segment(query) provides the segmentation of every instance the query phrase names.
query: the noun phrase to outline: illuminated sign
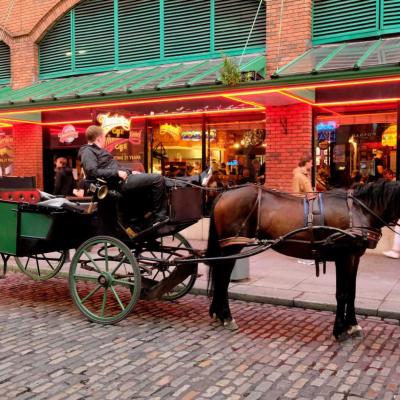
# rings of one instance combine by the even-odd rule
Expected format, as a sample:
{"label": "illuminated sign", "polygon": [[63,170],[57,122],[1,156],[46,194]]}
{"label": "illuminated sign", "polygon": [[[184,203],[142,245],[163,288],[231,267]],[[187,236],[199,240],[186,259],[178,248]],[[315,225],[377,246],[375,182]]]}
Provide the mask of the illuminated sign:
{"label": "illuminated sign", "polygon": [[113,116],[109,113],[101,113],[97,115],[97,120],[101,125],[106,135],[110,133],[114,136],[119,137],[125,136],[129,135],[130,125],[130,120],[122,115],[114,114]]}
{"label": "illuminated sign", "polygon": [[321,122],[317,124],[316,129],[318,138],[318,142],[322,142],[327,141],[329,142],[327,143],[336,142],[336,130],[338,126],[336,122],[334,121],[328,121],[326,122]]}
{"label": "illuminated sign", "polygon": [[182,130],[180,126],[179,125],[175,125],[166,123],[160,125],[160,135],[162,136],[167,134],[168,135],[172,136],[175,140],[179,140],[180,135]]}
{"label": "illuminated sign", "polygon": [[[192,130],[190,131],[185,131],[181,132],[181,138],[182,140],[191,141],[197,141],[201,140],[202,135],[202,131]],[[216,138],[216,131],[215,129],[211,129],[205,133],[206,134],[207,139],[209,135],[211,141],[214,141]]]}
{"label": "illuminated sign", "polygon": [[381,142],[383,146],[396,146],[397,142],[397,128],[396,124],[392,124],[383,132],[382,136],[382,140]]}
{"label": "illuminated sign", "polygon": [[59,141],[62,143],[70,144],[71,143],[76,139],[77,139],[79,135],[74,126],[69,124],[69,125],[64,126],[62,130],[58,135]]}

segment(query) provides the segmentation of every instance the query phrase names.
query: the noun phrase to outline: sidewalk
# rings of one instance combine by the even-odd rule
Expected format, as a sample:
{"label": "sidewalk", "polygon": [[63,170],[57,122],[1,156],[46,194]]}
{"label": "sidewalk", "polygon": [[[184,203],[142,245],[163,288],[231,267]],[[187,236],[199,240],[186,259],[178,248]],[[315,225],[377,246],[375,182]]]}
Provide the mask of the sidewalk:
{"label": "sidewalk", "polygon": [[[311,265],[299,264],[296,259],[282,255],[272,250],[269,250],[249,259],[250,267],[249,279],[238,282],[231,282],[229,289],[230,297],[235,299],[321,310],[336,310],[335,288],[336,282],[335,266],[333,262],[328,262],[325,276],[322,271],[322,264],[320,264],[320,275],[317,279],[315,272],[315,267]],[[356,312],[359,314],[389,318],[400,319],[400,260],[391,259],[379,254],[371,254],[367,253],[361,259],[357,280]],[[205,294],[207,279],[207,268],[201,264],[198,269],[201,275],[197,280],[193,292],[201,294]],[[206,248],[206,241],[189,240],[195,248]]]}

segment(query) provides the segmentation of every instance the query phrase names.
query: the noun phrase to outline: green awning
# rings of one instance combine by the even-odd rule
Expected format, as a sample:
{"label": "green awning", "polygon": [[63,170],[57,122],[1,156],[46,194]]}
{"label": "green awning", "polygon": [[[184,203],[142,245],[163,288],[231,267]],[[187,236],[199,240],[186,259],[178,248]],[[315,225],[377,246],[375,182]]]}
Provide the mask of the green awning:
{"label": "green awning", "polygon": [[[120,97],[124,95],[128,96],[137,93],[144,95],[157,91],[161,91],[165,89],[186,88],[194,86],[215,85],[219,82],[219,72],[223,63],[223,58],[218,59],[203,60],[165,65],[106,72],[106,73],[87,75],[42,81],[31,86],[17,90],[0,90],[0,108],[14,108],[28,104],[36,103],[45,104],[50,102],[76,99],[76,103],[81,99],[94,99],[109,95]],[[265,77],[265,54],[253,54],[242,56],[239,69],[243,72],[254,71],[261,77]],[[239,66],[240,57],[234,57]]]}
{"label": "green awning", "polygon": [[272,78],[286,77],[311,74],[313,75],[321,73],[345,71],[355,71],[380,68],[384,72],[388,67],[399,66],[400,56],[400,37],[391,38],[366,41],[316,46],[307,51],[291,62],[280,68],[273,74]]}

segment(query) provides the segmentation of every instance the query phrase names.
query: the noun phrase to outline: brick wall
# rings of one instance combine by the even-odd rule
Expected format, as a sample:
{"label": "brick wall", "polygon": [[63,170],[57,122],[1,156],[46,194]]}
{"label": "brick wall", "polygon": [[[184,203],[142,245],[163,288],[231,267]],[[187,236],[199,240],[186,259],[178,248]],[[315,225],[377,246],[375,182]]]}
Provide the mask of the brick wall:
{"label": "brick wall", "polygon": [[269,77],[276,69],[283,66],[308,49],[311,45],[311,27],[312,5],[312,0],[270,0],[266,2],[267,6],[267,73]]}
{"label": "brick wall", "polygon": [[15,150],[15,157],[13,167],[13,174],[19,176],[36,176],[37,188],[43,188],[43,153],[42,126],[32,125],[17,125],[13,127]]}
{"label": "brick wall", "polygon": [[291,191],[292,175],[292,171],[296,167],[301,156],[306,153],[311,154],[312,136],[312,107],[304,104],[294,105],[274,107],[268,107],[266,111],[266,129],[267,135],[266,142],[267,146],[266,159],[266,186],[287,191]]}
{"label": "brick wall", "polygon": [[[267,134],[266,163],[267,169],[266,186],[291,191],[292,172],[302,154],[311,153],[312,139],[312,107],[302,104],[284,106],[268,107],[266,111],[266,128]],[[309,48],[311,44],[312,0],[271,0],[266,2],[267,6],[267,55],[267,76],[269,76],[279,68],[291,61]]]}

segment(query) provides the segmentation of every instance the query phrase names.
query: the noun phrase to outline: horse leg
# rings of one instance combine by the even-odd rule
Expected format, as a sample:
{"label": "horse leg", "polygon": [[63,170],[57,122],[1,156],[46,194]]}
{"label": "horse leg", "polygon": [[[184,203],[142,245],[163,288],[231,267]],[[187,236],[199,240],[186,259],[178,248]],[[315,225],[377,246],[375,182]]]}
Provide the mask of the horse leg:
{"label": "horse leg", "polygon": [[337,305],[335,322],[334,323],[333,334],[337,341],[343,341],[348,338],[347,327],[345,319],[346,311],[346,307],[348,299],[348,273],[349,265],[351,261],[349,257],[342,257],[335,261],[336,271],[336,297]]}
{"label": "horse leg", "polygon": [[212,295],[212,300],[209,311],[210,316],[218,320],[229,330],[236,330],[238,327],[235,321],[232,317],[229,305],[228,293],[228,289],[230,281],[230,277],[235,264],[234,260],[230,261],[225,261],[216,263],[211,267],[211,275],[213,292]]}
{"label": "horse leg", "polygon": [[345,323],[347,327],[347,331],[348,335],[353,336],[362,336],[362,328],[358,324],[356,317],[355,308],[356,286],[356,281],[359,263],[360,261],[360,256],[353,256],[351,265],[349,267],[349,273],[348,294],[347,305],[346,310]]}

